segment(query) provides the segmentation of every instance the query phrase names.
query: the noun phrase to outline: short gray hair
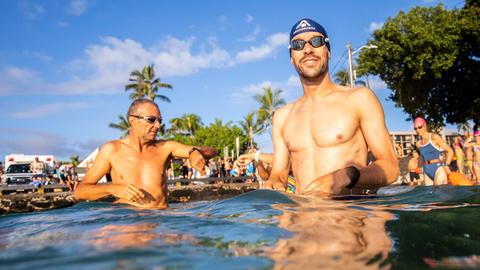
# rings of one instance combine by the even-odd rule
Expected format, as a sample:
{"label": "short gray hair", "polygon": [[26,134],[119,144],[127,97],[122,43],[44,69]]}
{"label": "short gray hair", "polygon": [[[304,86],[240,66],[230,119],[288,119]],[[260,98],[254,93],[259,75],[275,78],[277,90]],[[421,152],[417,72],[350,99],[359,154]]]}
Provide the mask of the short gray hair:
{"label": "short gray hair", "polygon": [[144,98],[140,98],[135,100],[131,103],[131,104],[128,110],[128,116],[133,115],[137,115],[140,107],[145,104],[149,104],[154,105],[160,112],[158,105],[151,100]]}

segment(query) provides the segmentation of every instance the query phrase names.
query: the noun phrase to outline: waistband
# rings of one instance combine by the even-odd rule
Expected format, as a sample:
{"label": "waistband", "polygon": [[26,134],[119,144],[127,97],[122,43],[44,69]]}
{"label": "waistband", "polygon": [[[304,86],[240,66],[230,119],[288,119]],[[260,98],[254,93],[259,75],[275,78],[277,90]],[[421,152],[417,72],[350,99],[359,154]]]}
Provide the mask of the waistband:
{"label": "waistband", "polygon": [[427,165],[436,163],[440,163],[443,162],[439,159],[434,159],[426,161],[422,164]]}

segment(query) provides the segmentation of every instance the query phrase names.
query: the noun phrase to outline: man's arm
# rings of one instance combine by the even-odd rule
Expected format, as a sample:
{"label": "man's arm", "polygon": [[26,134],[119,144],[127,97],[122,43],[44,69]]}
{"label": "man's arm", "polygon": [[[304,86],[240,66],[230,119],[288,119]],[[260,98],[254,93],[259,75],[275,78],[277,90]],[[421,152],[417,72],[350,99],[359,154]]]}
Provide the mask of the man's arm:
{"label": "man's arm", "polygon": [[263,188],[278,189],[285,190],[287,184],[289,168],[289,164],[290,154],[285,144],[282,132],[283,127],[290,109],[292,105],[287,105],[282,108],[276,111],[274,115],[273,121],[272,132],[272,137],[274,149],[273,158],[273,166],[268,180],[264,183]]}
{"label": "man's arm", "polygon": [[75,190],[75,196],[77,199],[88,200],[96,200],[107,196],[112,195],[118,198],[125,199],[133,202],[144,197],[144,194],[138,188],[131,184],[107,184],[97,185],[98,181],[111,170],[111,166],[109,158],[114,152],[116,147],[113,142],[109,142],[102,147],[99,152],[91,168],[87,172],[83,180]]}
{"label": "man's arm", "polygon": [[360,169],[360,177],[355,187],[365,188],[378,187],[384,186],[392,183],[399,177],[399,170],[398,163],[394,151],[394,147],[391,141],[385,122],[384,113],[380,103],[374,93],[370,90],[366,88],[362,88],[357,90],[355,101],[356,101],[356,107],[359,113],[360,121],[360,127],[368,147],[377,160],[364,168]]}
{"label": "man's arm", "polygon": [[205,164],[205,158],[209,159],[217,155],[217,150],[211,147],[205,146],[191,146],[182,144],[178,142],[172,141],[168,141],[169,145],[172,149],[171,153],[173,157],[188,158],[191,165],[197,170],[203,172]]}

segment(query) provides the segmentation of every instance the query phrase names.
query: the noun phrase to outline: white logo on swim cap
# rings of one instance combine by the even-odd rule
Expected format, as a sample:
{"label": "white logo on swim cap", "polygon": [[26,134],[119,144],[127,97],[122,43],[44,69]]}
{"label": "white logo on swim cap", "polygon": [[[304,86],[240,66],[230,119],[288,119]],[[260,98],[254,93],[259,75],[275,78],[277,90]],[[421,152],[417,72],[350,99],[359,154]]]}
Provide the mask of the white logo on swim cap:
{"label": "white logo on swim cap", "polygon": [[303,21],[300,21],[296,28],[297,29],[301,27],[302,28],[308,27],[312,26],[305,20],[301,20]]}

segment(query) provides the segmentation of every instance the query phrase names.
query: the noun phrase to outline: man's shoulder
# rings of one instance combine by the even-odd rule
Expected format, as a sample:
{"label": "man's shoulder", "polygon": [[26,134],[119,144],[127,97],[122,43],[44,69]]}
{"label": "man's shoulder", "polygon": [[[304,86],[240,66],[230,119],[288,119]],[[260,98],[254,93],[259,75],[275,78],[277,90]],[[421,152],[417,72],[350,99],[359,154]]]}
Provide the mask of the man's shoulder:
{"label": "man's shoulder", "polygon": [[122,140],[114,140],[106,142],[104,145],[101,146],[100,151],[105,152],[112,153],[118,151],[124,143],[123,144]]}
{"label": "man's shoulder", "polygon": [[278,115],[280,116],[288,114],[293,107],[298,101],[293,101],[295,102],[289,103],[280,108],[275,111],[274,116]]}
{"label": "man's shoulder", "polygon": [[350,89],[345,91],[349,93],[348,94],[356,99],[367,99],[376,98],[376,96],[374,92],[370,89],[366,87],[357,87],[353,88],[348,88]]}

